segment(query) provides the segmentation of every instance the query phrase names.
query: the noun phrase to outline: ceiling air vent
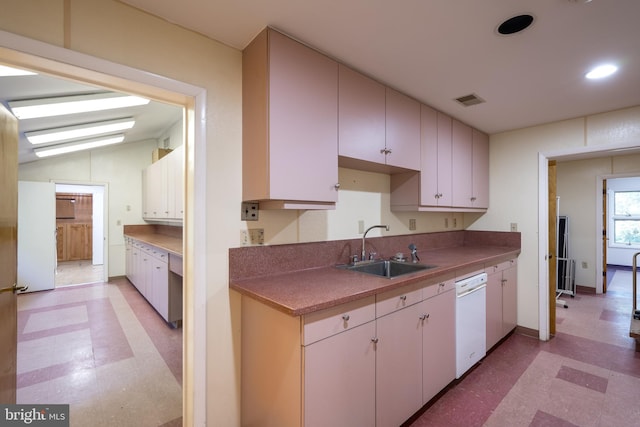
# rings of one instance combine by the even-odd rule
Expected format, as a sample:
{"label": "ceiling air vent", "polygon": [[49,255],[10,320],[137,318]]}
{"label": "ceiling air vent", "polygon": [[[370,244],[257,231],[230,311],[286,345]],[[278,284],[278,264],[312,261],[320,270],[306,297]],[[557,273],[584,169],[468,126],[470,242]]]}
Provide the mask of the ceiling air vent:
{"label": "ceiling air vent", "polygon": [[474,94],[470,94],[468,95],[456,98],[455,100],[459,103],[466,107],[467,107],[479,104],[486,102],[485,100],[481,98]]}

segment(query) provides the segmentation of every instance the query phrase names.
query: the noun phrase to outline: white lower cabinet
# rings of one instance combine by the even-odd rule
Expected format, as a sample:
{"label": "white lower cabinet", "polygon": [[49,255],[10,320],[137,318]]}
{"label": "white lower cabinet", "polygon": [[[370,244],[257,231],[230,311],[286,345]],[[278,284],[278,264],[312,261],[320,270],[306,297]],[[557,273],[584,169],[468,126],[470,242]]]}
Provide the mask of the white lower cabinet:
{"label": "white lower cabinet", "polygon": [[162,317],[168,322],[172,322],[179,319],[171,319],[169,311],[169,286],[168,253],[153,246],[148,245],[127,237],[126,244],[126,275],[129,280]]}

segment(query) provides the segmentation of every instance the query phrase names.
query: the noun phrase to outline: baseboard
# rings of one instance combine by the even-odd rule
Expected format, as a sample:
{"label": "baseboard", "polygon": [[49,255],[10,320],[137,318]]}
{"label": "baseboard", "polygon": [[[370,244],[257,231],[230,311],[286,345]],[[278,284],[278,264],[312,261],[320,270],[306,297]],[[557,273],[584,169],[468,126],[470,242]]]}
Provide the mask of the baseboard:
{"label": "baseboard", "polygon": [[596,294],[596,289],[593,287],[589,287],[580,285],[576,285],[576,293],[592,294]]}
{"label": "baseboard", "polygon": [[527,328],[522,326],[516,326],[515,333],[531,337],[538,339],[539,337],[539,331],[536,329]]}

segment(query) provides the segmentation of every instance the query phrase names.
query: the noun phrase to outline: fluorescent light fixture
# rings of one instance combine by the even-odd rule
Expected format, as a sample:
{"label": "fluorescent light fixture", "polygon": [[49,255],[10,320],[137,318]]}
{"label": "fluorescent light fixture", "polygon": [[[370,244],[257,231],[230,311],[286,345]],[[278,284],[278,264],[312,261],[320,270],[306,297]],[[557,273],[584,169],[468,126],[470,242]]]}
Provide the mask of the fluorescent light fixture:
{"label": "fluorescent light fixture", "polygon": [[604,65],[598,66],[594,68],[586,74],[586,78],[591,79],[599,79],[607,77],[611,75],[617,71],[618,67],[614,65],[610,64],[606,64]]}
{"label": "fluorescent light fixture", "polygon": [[27,119],[56,116],[107,110],[148,104],[150,100],[140,97],[110,92],[108,93],[100,93],[85,95],[79,95],[15,101],[9,101],[8,103],[14,115],[19,119]]}
{"label": "fluorescent light fixture", "polygon": [[11,67],[3,65],[0,65],[0,77],[7,77],[20,76],[35,75],[36,73],[29,71]]}
{"label": "fluorescent light fixture", "polygon": [[84,124],[29,132],[25,132],[26,138],[33,144],[44,144],[71,140],[109,134],[133,128],[135,121],[132,117],[120,119],[98,122]]}
{"label": "fluorescent light fixture", "polygon": [[69,153],[84,150],[96,148],[119,143],[124,142],[124,137],[123,133],[118,135],[111,135],[111,136],[87,140],[80,142],[65,144],[61,144],[40,148],[35,148],[34,153],[39,157],[46,157]]}

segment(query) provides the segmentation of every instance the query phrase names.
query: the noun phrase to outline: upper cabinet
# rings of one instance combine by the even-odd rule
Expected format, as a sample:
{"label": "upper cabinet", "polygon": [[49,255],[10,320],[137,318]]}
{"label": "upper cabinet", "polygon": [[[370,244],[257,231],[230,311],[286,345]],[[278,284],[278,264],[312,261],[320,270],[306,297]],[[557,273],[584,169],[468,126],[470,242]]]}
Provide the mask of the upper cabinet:
{"label": "upper cabinet", "polygon": [[183,201],[184,197],[184,146],[183,144],[142,171],[143,204],[143,216],[144,220],[169,221],[181,221],[184,217]]}
{"label": "upper cabinet", "polygon": [[489,205],[489,139],[487,135],[425,105],[421,107],[421,173],[408,172],[391,176],[391,210],[402,211],[436,211],[479,212],[486,211]]}
{"label": "upper cabinet", "polygon": [[261,201],[261,208],[325,209],[334,207],[337,200],[338,176],[338,66],[337,62],[271,29],[267,28],[257,36],[243,52],[243,201]]}
{"label": "upper cabinet", "polygon": [[345,66],[339,65],[339,146],[340,164],[345,167],[386,172],[395,172],[399,169],[420,170],[420,103]]}
{"label": "upper cabinet", "polygon": [[349,158],[381,164],[385,164],[385,86],[343,65],[339,65],[339,72],[339,155]]}

